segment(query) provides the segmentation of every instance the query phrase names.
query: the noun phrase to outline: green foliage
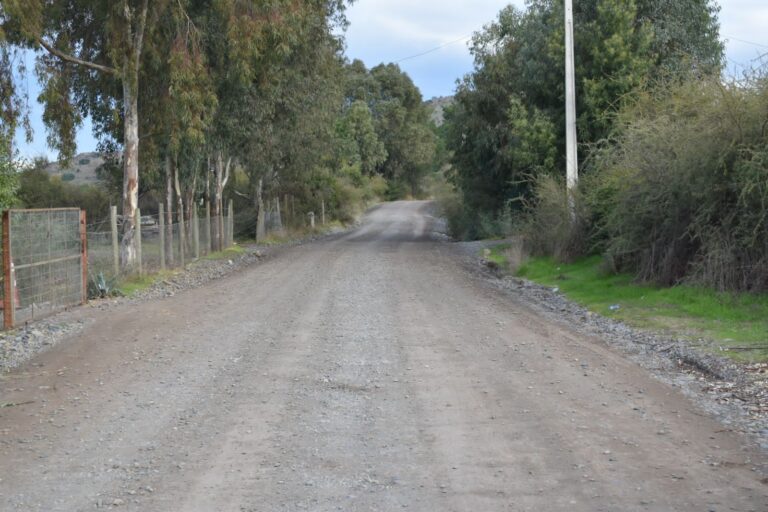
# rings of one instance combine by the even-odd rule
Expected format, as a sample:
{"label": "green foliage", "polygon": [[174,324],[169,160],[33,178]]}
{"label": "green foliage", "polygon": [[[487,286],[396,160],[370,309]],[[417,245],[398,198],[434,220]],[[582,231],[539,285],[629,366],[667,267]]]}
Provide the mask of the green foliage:
{"label": "green foliage", "polygon": [[[607,271],[604,260],[597,255],[568,264],[564,264],[550,258],[533,258],[520,267],[518,275],[545,285],[559,288],[561,293],[591,310],[602,315],[614,318],[638,327],[660,329],[676,336],[711,339],[717,342],[707,347],[720,353],[719,347],[765,346],[765,335],[768,330],[768,295],[734,294],[723,293],[700,287],[683,285],[667,288],[637,284],[632,274],[618,274]],[[768,359],[768,349],[737,353],[760,360]],[[617,304],[619,308],[610,309]]]}
{"label": "green foliage", "polygon": [[61,180],[64,182],[68,182],[76,180],[75,179],[75,175],[72,173],[65,173],[61,176]]}
{"label": "green foliage", "polygon": [[66,174],[60,179],[56,177],[51,177],[42,167],[44,162],[38,162],[35,167],[20,173],[18,180],[19,184],[17,196],[21,206],[25,208],[44,208],[77,207],[84,209],[90,223],[106,218],[109,213],[110,203],[114,204],[106,190],[98,186],[79,186],[67,182],[66,175],[74,179],[74,175],[70,173]]}
{"label": "green foliage", "polygon": [[4,39],[0,31],[0,143],[10,147],[17,128],[20,124],[24,127],[28,140],[31,135],[31,129],[29,124],[28,113],[25,107],[26,96],[19,91],[14,82],[14,74],[20,66],[23,73],[23,64],[15,65],[16,60],[24,61]]}
{"label": "green foliage", "polygon": [[347,165],[358,165],[362,173],[372,176],[376,171],[386,160],[388,155],[384,143],[380,140],[375,128],[373,116],[367,104],[361,100],[357,100],[350,106],[337,123],[336,133],[340,154]]}
{"label": "green foliage", "polygon": [[121,295],[120,291],[117,287],[117,275],[107,279],[101,271],[96,276],[92,276],[88,283],[88,298],[92,299],[112,297]]}
{"label": "green foliage", "polygon": [[[40,49],[36,70],[44,85],[39,101],[45,103],[45,120],[51,144],[65,161],[75,153],[75,132],[88,115],[109,161],[97,172],[111,195],[122,195],[130,169],[141,168],[139,188],[144,206],[154,205],[160,197],[174,215],[191,215],[191,205],[205,198],[211,201],[214,211],[233,195],[239,210],[261,215],[258,206],[289,194],[298,204],[294,222],[300,222],[309,211],[319,212],[324,202],[328,218],[353,220],[365,205],[388,194],[420,195],[424,178],[435,165],[435,134],[429,125],[420,92],[408,76],[392,63],[369,70],[360,62],[346,63],[339,28],[345,27],[345,0],[295,1],[192,0],[145,2],[134,0],[70,0],[52,3],[41,0],[4,0],[0,14],[0,27],[10,43],[0,47]],[[67,183],[34,172],[24,177],[24,203],[37,205],[70,204],[79,193]],[[138,145],[132,127],[138,125],[139,154],[130,151]],[[131,99],[138,101],[138,114],[133,114]],[[227,183],[226,168],[235,176]]]}
{"label": "green foliage", "polygon": [[586,233],[587,229],[586,221],[588,216],[582,194],[576,193],[569,199],[564,181],[547,175],[541,175],[537,179],[534,190],[534,196],[529,205],[521,227],[527,251],[536,256],[552,256],[559,261],[571,261],[585,254],[588,250]]}
{"label": "green foliage", "polygon": [[363,103],[367,104],[373,116],[376,133],[384,152],[376,152],[385,158],[375,165],[375,170],[390,182],[388,197],[399,198],[407,195],[418,196],[423,193],[424,179],[433,166],[438,139],[430,126],[428,111],[422,100],[421,94],[408,75],[395,64],[382,64],[368,71],[361,62],[355,61],[346,67],[346,89],[347,101],[351,103],[350,109],[361,109]]}
{"label": "green foliage", "polygon": [[0,135],[0,209],[8,208],[14,205],[17,199],[17,193],[19,185],[19,175],[16,163],[14,161],[9,139],[4,138]]}
{"label": "green foliage", "polygon": [[724,85],[716,79],[673,84],[663,91],[642,95],[634,106],[623,113],[621,133],[612,144],[605,147],[596,158],[596,177],[591,199],[595,228],[616,267],[637,273],[638,278],[671,285],[686,280],[703,283],[721,290],[768,290],[768,153],[765,142],[765,113],[768,109],[768,81],[760,75],[747,84]]}
{"label": "green foliage", "polygon": [[[535,184],[539,175],[564,175],[564,27],[563,3],[550,0],[531,0],[523,12],[510,5],[501,11],[497,19],[474,37],[471,48],[475,61],[475,70],[458,85],[455,105],[447,111],[447,142],[453,153],[453,183],[460,188],[471,218],[495,217],[535,202]],[[613,135],[618,112],[641,90],[649,86],[647,77],[654,74],[679,79],[689,74],[719,71],[724,49],[718,39],[717,10],[708,0],[686,0],[682,2],[667,0],[585,0],[575,4],[575,40],[580,159],[589,160],[592,145]]]}

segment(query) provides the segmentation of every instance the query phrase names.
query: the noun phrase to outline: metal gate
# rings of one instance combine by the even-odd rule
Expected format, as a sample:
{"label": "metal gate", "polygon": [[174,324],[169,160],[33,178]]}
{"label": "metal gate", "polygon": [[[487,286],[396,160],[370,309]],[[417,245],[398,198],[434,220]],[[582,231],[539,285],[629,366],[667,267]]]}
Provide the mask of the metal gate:
{"label": "metal gate", "polygon": [[87,245],[85,212],[75,208],[37,210],[5,210],[2,217],[3,323],[6,329],[53,313],[70,306],[85,303],[87,299]]}

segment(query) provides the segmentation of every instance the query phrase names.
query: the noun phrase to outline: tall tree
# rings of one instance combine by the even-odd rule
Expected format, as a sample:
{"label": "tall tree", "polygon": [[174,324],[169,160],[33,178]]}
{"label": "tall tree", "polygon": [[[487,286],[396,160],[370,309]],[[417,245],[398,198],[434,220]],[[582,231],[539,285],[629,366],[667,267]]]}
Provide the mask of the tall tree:
{"label": "tall tree", "polygon": [[[447,117],[449,145],[453,151],[453,177],[471,211],[493,216],[510,205],[523,205],[513,200],[530,195],[533,176],[539,173],[558,174],[564,172],[564,101],[564,17],[562,0],[530,0],[524,11],[510,6],[500,12],[497,19],[473,37],[471,49],[475,59],[475,70],[460,83],[456,96],[456,105]],[[591,145],[611,135],[615,125],[616,114],[638,89],[647,85],[651,76],[686,76],[692,71],[699,73],[719,72],[723,47],[718,39],[717,8],[708,0],[584,0],[574,4],[578,117],[582,158],[586,158]],[[536,165],[531,165],[531,149],[538,155]]]}
{"label": "tall tree", "polygon": [[38,67],[44,90],[40,98],[45,102],[44,120],[51,131],[51,139],[66,159],[74,153],[74,135],[84,115],[118,109],[122,117],[123,175],[123,234],[121,255],[124,265],[131,265],[135,261],[136,249],[134,216],[138,203],[139,179],[139,95],[145,38],[158,18],[171,2],[167,0],[61,0],[5,0],[3,4],[6,14],[4,25],[9,38],[15,43],[31,48],[44,50],[48,56],[41,56]]}

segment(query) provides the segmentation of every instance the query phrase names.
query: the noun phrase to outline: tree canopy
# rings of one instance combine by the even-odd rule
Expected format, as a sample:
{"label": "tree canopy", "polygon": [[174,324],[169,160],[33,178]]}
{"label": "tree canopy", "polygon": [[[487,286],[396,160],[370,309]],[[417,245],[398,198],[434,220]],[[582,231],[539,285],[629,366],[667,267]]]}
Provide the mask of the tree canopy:
{"label": "tree canopy", "polygon": [[[454,152],[454,181],[462,192],[467,205],[472,211],[495,215],[509,207],[520,208],[524,202],[518,200],[529,196],[537,174],[564,175],[564,17],[562,1],[531,0],[524,11],[511,6],[502,10],[497,19],[474,36],[471,46],[476,69],[458,85],[455,107],[448,114],[448,145]],[[587,0],[574,3],[578,126],[581,159],[588,159],[590,146],[612,135],[617,113],[638,89],[653,86],[653,80],[720,72],[724,49],[719,39],[716,5],[708,0]]]}

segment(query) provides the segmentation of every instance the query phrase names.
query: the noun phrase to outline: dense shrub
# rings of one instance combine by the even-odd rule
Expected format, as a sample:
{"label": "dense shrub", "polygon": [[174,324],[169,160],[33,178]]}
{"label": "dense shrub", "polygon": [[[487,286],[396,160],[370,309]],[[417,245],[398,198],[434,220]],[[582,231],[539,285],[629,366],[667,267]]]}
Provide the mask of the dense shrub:
{"label": "dense shrub", "polygon": [[745,83],[723,85],[719,80],[698,80],[671,86],[640,97],[636,104],[621,114],[621,134],[596,155],[597,172],[588,202],[593,215],[593,232],[603,243],[607,253],[618,268],[637,272],[638,278],[668,285],[688,280],[725,290],[768,290],[768,120],[768,82],[762,77]]}
{"label": "dense shrub", "polygon": [[115,204],[115,198],[111,198],[103,187],[96,185],[80,186],[66,182],[63,178],[53,177],[39,167],[24,171],[19,177],[18,201],[22,206],[28,208],[44,208],[77,207],[85,209],[89,223],[100,221],[108,216],[110,204]]}
{"label": "dense shrub", "polygon": [[580,190],[576,190],[569,199],[564,181],[547,175],[543,175],[537,178],[534,190],[534,199],[529,202],[522,231],[527,252],[534,255],[554,256],[558,261],[567,262],[584,255],[589,249],[586,233],[587,210]]}

